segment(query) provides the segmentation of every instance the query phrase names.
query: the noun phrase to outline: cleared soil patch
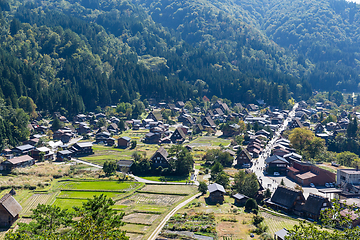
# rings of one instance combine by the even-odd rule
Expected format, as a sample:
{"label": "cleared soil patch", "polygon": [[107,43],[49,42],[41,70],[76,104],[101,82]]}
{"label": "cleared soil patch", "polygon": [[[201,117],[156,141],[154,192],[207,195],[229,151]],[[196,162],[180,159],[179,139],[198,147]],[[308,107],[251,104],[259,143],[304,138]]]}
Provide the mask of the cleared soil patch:
{"label": "cleared soil patch", "polygon": [[141,191],[151,192],[158,193],[163,193],[178,194],[176,193],[183,194],[192,194],[197,192],[197,187],[188,185],[146,185]]}
{"label": "cleared soil patch", "polygon": [[124,194],[116,192],[105,192],[81,191],[61,191],[61,192],[58,196],[58,198],[67,198],[84,199],[93,198],[94,194],[96,196],[103,194],[111,198],[119,197],[123,195],[125,195]]}
{"label": "cleared soil patch", "polygon": [[128,223],[121,227],[121,230],[124,230],[131,233],[139,233],[143,234],[144,233],[148,230],[149,226],[147,225],[136,224],[132,224]]}
{"label": "cleared soil patch", "polygon": [[28,215],[32,214],[31,208],[32,209],[36,208],[38,204],[46,204],[48,200],[52,197],[52,194],[34,194],[26,200],[24,204],[22,204],[23,209],[21,213],[23,215]]}
{"label": "cleared soil patch", "polygon": [[124,216],[123,221],[126,222],[131,223],[135,223],[151,225],[159,216],[160,215],[153,214],[137,213],[134,213]]}
{"label": "cleared soil patch", "polygon": [[128,182],[108,181],[81,181],[77,182],[68,182],[64,183],[62,187],[63,189],[86,190],[111,190],[115,191],[119,190],[128,191],[135,189],[135,187],[139,184],[132,182]]}
{"label": "cleared soil patch", "polygon": [[154,194],[147,194],[139,193],[134,195],[127,199],[119,201],[115,204],[125,205],[142,204],[151,205],[155,205],[170,206],[184,198],[183,196],[170,195]]}
{"label": "cleared soil patch", "polygon": [[126,236],[127,236],[131,239],[129,240],[141,240],[143,237],[143,235],[139,234],[127,233]]}

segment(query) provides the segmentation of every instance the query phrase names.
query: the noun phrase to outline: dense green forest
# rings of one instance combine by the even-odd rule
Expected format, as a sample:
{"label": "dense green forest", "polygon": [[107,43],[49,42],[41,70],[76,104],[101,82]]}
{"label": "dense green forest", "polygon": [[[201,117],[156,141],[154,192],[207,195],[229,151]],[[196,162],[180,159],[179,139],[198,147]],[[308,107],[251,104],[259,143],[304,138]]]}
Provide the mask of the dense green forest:
{"label": "dense green forest", "polygon": [[[306,99],[311,95],[311,87],[306,80],[298,77],[307,71],[293,56],[272,42],[263,34],[245,22],[235,19],[209,4],[202,6],[195,2],[166,2],[174,7],[163,20],[147,10],[152,4],[121,1],[84,0],[80,1],[9,1],[1,0],[1,44],[2,54],[8,54],[21,71],[15,70],[9,73],[3,70],[4,80],[0,87],[9,106],[17,108],[17,99],[21,96],[28,96],[35,102],[38,110],[57,111],[64,107],[70,115],[91,110],[99,106],[113,105],[122,102],[130,102],[140,95],[142,99],[151,98],[168,101],[217,96],[236,102],[252,103],[257,99],[264,99],[267,103],[277,106],[285,106],[289,98]],[[181,17],[175,19],[171,16],[183,6],[185,10]],[[296,70],[286,69],[284,62]],[[16,80],[6,75],[16,74]],[[201,17],[188,18],[195,13]],[[172,17],[172,21],[165,20]],[[205,21],[208,17],[212,21]],[[183,30],[179,31],[180,24]]]}
{"label": "dense green forest", "polygon": [[71,115],[81,112],[93,110],[98,106],[114,105],[120,102],[131,102],[139,97],[143,99],[154,98],[158,100],[174,101],[216,96],[236,102],[252,103],[258,98],[271,105],[286,106],[289,98],[307,99],[311,96],[312,88],[326,90],[347,89],[358,90],[360,68],[358,63],[360,16],[355,4],[337,0],[295,1],[258,1],[216,0],[202,1],[194,0],[180,1],[158,0],[151,1],[145,0],[80,0],[41,0],[22,1],[14,0],[0,0],[0,46],[1,72],[0,95],[8,106],[17,110],[20,96],[29,96],[40,110],[52,112],[64,109]]}

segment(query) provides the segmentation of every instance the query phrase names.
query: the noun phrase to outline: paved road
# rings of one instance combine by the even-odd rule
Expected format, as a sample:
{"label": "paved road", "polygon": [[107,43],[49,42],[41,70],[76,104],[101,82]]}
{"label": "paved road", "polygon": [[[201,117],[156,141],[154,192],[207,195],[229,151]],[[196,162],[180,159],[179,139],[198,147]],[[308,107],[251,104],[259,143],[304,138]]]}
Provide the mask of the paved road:
{"label": "paved road", "polygon": [[148,239],[149,240],[155,240],[158,235],[168,220],[180,209],[193,200],[197,197],[201,195],[201,193],[199,193],[197,194],[185,201],[181,203],[177,206],[166,216],[165,217],[154,231],[150,236]]}
{"label": "paved road", "polygon": [[255,162],[251,168],[252,171],[256,174],[260,181],[264,189],[270,188],[269,189],[273,192],[277,187],[280,182],[275,181],[273,178],[264,175],[263,171],[264,171],[266,165],[265,163],[265,159],[269,157],[271,154],[272,147],[273,147],[275,143],[280,137],[282,131],[285,130],[289,122],[291,122],[295,115],[295,111],[298,107],[298,104],[296,103],[291,111],[289,112],[288,117],[278,129],[275,133],[273,137],[268,143],[265,148],[263,152],[259,157],[257,161]]}
{"label": "paved road", "polygon": [[102,169],[103,167],[99,165],[88,162],[81,160],[73,158],[71,160],[76,162],[79,163],[85,164],[90,166]]}

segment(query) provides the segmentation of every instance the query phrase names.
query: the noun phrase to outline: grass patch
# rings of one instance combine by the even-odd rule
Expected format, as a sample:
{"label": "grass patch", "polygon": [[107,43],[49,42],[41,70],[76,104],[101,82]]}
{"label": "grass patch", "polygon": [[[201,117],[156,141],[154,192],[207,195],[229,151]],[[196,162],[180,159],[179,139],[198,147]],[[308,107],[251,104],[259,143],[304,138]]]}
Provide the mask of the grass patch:
{"label": "grass patch", "polygon": [[130,190],[135,189],[138,184],[137,184],[133,182],[127,182],[107,181],[81,181],[77,182],[70,182],[64,183],[63,188],[63,189],[78,190],[115,190],[113,191],[120,190]]}
{"label": "grass patch", "polygon": [[166,211],[167,209],[166,207],[153,205],[148,205],[144,204],[146,205],[135,205],[134,209],[133,209],[134,211],[143,212],[158,212],[156,213],[160,212],[162,213]]}
{"label": "grass patch", "polygon": [[72,210],[72,208],[73,206],[80,207],[82,206],[82,203],[87,201],[88,200],[78,199],[56,199],[53,205],[58,206],[63,209],[68,209]]}
{"label": "grass patch", "polygon": [[133,233],[145,233],[146,231],[149,227],[148,225],[138,224],[129,224],[129,223],[119,228],[122,230]]}
{"label": "grass patch", "polygon": [[186,183],[184,182],[189,181],[189,177],[185,176],[168,176],[164,177],[160,176],[146,176],[142,177],[141,175],[141,178],[152,181],[163,182],[159,179],[161,178],[165,178],[167,182],[181,182]]}
{"label": "grass patch", "polygon": [[61,191],[61,192],[58,196],[58,198],[69,198],[80,199],[84,199],[93,198],[94,194],[96,196],[98,196],[102,194],[106,195],[106,196],[111,198],[118,197],[125,195],[117,192],[102,192],[84,191]]}

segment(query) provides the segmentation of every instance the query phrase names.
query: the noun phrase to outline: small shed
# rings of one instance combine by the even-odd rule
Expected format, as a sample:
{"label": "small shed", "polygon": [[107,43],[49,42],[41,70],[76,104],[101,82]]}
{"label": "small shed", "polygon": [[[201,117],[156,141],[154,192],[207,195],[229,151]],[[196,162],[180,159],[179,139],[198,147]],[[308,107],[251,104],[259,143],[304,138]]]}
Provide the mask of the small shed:
{"label": "small shed", "polygon": [[18,218],[19,214],[22,209],[21,205],[15,200],[10,193],[9,193],[0,199],[0,226],[4,227],[8,227],[12,225]]}
{"label": "small shed", "polygon": [[121,148],[126,148],[130,146],[131,138],[126,136],[119,138],[118,141],[118,147]]}
{"label": "small shed", "polygon": [[250,198],[244,195],[239,193],[236,194],[232,196],[235,199],[234,204],[234,205],[241,206],[245,205],[246,201]]}
{"label": "small shed", "polygon": [[120,170],[122,172],[127,173],[131,170],[130,169],[134,162],[133,160],[120,160],[117,162],[118,170]]}
{"label": "small shed", "polygon": [[224,188],[222,185],[215,183],[212,184],[208,186],[208,190],[210,194],[209,196],[209,200],[212,202],[221,202],[221,204],[224,200],[225,189]]}

